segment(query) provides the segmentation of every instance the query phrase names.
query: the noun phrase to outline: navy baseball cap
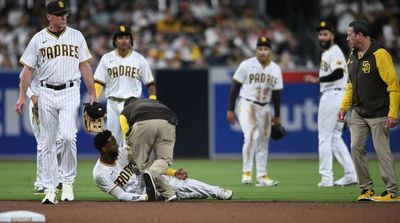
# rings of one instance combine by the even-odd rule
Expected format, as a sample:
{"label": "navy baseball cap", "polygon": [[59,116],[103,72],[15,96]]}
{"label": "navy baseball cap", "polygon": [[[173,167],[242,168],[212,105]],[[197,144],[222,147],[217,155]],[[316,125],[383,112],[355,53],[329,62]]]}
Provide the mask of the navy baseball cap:
{"label": "navy baseball cap", "polygon": [[323,20],[321,21],[320,21],[319,25],[316,29],[316,31],[327,30],[332,32],[333,34],[334,30],[334,29],[331,23],[327,21]]}
{"label": "navy baseball cap", "polygon": [[54,1],[51,1],[47,3],[46,8],[46,13],[55,15],[57,14],[61,14],[66,13],[71,11],[67,6],[63,0],[58,0]]}
{"label": "navy baseball cap", "polygon": [[271,48],[271,40],[265,36],[262,36],[258,38],[256,47],[263,46],[265,46]]}

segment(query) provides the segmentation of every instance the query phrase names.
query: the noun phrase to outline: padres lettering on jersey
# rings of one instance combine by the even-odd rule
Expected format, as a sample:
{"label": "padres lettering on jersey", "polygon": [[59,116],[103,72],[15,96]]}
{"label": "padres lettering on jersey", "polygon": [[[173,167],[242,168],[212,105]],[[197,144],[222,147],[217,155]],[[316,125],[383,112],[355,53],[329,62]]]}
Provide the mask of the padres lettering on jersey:
{"label": "padres lettering on jersey", "polygon": [[113,182],[117,185],[121,187],[127,184],[130,178],[133,174],[134,173],[134,169],[133,169],[132,165],[128,164],[129,165],[126,165],[120,173],[116,180]]}
{"label": "padres lettering on jersey", "polygon": [[249,82],[250,84],[257,83],[265,83],[271,86],[274,86],[277,80],[277,78],[269,74],[261,73],[257,73],[253,74],[253,73],[249,75]]}
{"label": "padres lettering on jersey", "polygon": [[42,56],[42,62],[46,61],[44,60],[49,60],[55,58],[59,56],[66,56],[78,58],[79,56],[79,48],[78,46],[69,44],[70,45],[64,44],[60,44],[62,45],[55,45],[48,47],[46,47],[39,49]]}
{"label": "padres lettering on jersey", "polygon": [[135,67],[122,65],[117,66],[108,68],[107,67],[107,71],[110,76],[110,78],[116,78],[120,76],[130,77],[138,80],[141,81],[141,74],[140,76],[141,71],[140,69]]}

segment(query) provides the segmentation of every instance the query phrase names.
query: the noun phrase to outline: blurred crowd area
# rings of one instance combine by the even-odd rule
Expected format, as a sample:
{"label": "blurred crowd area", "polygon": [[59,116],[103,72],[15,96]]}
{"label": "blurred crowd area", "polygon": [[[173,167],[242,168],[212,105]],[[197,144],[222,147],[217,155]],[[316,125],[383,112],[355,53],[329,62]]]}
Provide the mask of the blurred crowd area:
{"label": "blurred crowd area", "polygon": [[[68,25],[82,32],[86,39],[94,59],[91,64],[96,67],[102,55],[113,49],[112,42],[112,35],[117,25],[122,24],[130,26],[134,37],[134,49],[145,56],[153,69],[166,68],[199,68],[217,65],[236,67],[242,60],[255,55],[256,39],[262,34],[271,38],[273,43],[274,60],[284,69],[304,68],[313,69],[318,66],[320,53],[315,30],[320,18],[331,19],[337,27],[339,45],[347,52],[346,37],[347,24],[355,19],[366,18],[370,21],[377,39],[382,42],[398,63],[400,58],[399,11],[398,0],[327,0],[317,1],[320,5],[320,15],[312,15],[314,19],[293,31],[284,19],[270,17],[266,10],[255,9],[253,0],[240,0],[234,1],[222,0],[97,0],[67,0],[72,11],[68,18]],[[0,69],[17,69],[21,67],[18,61],[32,36],[47,25],[47,21],[45,17],[45,0],[0,0]]]}

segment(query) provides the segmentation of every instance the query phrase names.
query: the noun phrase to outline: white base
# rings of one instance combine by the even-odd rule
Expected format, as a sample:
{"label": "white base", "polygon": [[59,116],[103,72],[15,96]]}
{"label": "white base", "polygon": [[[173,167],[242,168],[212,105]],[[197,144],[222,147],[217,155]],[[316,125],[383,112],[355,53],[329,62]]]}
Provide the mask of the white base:
{"label": "white base", "polygon": [[0,222],[45,222],[45,215],[30,211],[19,210],[15,211],[11,211],[5,212],[0,213]]}

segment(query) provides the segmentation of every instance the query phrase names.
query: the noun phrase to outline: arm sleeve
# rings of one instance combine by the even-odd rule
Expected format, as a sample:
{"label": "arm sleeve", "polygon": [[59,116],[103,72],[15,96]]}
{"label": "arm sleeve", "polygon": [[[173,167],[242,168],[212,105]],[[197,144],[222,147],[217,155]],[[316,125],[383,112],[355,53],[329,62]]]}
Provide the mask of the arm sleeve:
{"label": "arm sleeve", "polygon": [[166,174],[168,176],[174,176],[176,171],[178,170],[172,168],[168,168]]}
{"label": "arm sleeve", "polygon": [[118,199],[122,201],[145,201],[147,196],[146,195],[142,195],[138,194],[125,192],[123,189],[118,186],[115,186],[110,192],[111,195]]}
{"label": "arm sleeve", "polygon": [[387,85],[387,91],[389,94],[390,103],[389,108],[389,112],[388,116],[394,118],[398,118],[399,107],[400,101],[400,90],[398,78],[392,59],[390,55],[387,51],[383,49],[379,49],[374,53],[376,58],[377,67],[379,74],[381,78]]}
{"label": "arm sleeve", "polygon": [[346,110],[347,111],[349,110],[352,105],[352,83],[350,82],[348,82],[344,96],[342,100],[340,108],[342,108]]}
{"label": "arm sleeve", "polygon": [[95,81],[95,86],[96,98],[99,98],[103,89],[103,86],[103,85],[105,85],[100,82],[96,80]]}
{"label": "arm sleeve", "polygon": [[344,70],[341,68],[337,69],[335,69],[332,73],[326,76],[319,78],[320,82],[331,82],[341,79],[343,76]]}
{"label": "arm sleeve", "polygon": [[281,90],[273,90],[272,93],[272,99],[274,106],[274,117],[280,117],[280,113],[281,97]]}
{"label": "arm sleeve", "polygon": [[129,129],[129,125],[127,119],[125,115],[120,115],[120,122],[121,128],[125,142],[126,142],[126,135]]}
{"label": "arm sleeve", "polygon": [[228,105],[228,111],[234,111],[237,97],[239,95],[240,89],[242,85],[242,84],[235,80],[233,80],[232,87],[230,93],[230,95]]}

